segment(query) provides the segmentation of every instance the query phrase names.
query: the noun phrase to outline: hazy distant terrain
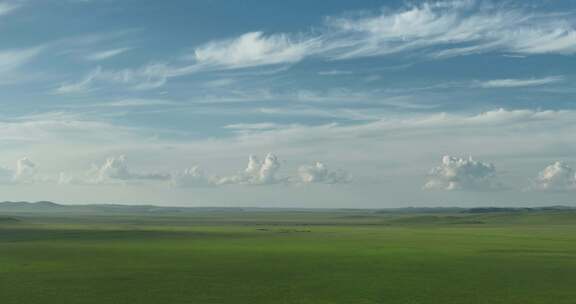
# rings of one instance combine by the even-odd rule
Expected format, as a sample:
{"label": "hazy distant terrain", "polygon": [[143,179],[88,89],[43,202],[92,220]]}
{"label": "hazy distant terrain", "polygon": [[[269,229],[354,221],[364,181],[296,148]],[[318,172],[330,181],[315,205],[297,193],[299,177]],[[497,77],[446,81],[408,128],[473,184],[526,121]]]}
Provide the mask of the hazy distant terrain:
{"label": "hazy distant terrain", "polygon": [[19,203],[0,203],[0,293],[3,304],[26,303],[289,303],[573,303],[576,295],[576,212],[569,208],[503,209],[472,209],[322,210],[281,210],[246,208],[164,208],[158,211],[152,206],[131,207],[117,205],[65,206],[43,201],[39,204]]}

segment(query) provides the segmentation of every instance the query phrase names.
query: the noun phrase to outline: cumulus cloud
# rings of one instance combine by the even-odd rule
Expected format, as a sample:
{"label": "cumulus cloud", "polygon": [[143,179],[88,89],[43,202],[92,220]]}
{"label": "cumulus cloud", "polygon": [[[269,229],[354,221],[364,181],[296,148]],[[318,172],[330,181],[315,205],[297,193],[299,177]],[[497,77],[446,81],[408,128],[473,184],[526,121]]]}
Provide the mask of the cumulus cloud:
{"label": "cumulus cloud", "polygon": [[277,174],[281,166],[280,162],[274,154],[268,153],[263,162],[257,156],[253,155],[249,156],[248,164],[246,169],[236,175],[221,178],[216,182],[219,184],[249,184],[256,185],[275,184],[286,180],[277,177]]}
{"label": "cumulus cloud", "polygon": [[542,170],[534,182],[533,190],[548,191],[569,191],[576,190],[576,171],[572,168],[564,163],[560,162],[555,162]]}
{"label": "cumulus cloud", "polygon": [[0,183],[14,182],[29,183],[41,181],[55,183],[63,185],[104,185],[125,184],[144,181],[166,183],[175,188],[216,187],[216,186],[237,185],[312,184],[332,184],[349,182],[349,175],[344,170],[329,170],[324,164],[319,162],[313,165],[300,166],[296,174],[290,174],[283,177],[279,176],[281,163],[276,155],[270,153],[262,160],[253,154],[248,157],[248,164],[244,170],[232,175],[219,176],[206,174],[200,167],[196,166],[168,173],[154,172],[150,173],[133,171],[130,167],[127,159],[124,155],[108,157],[102,164],[93,164],[90,169],[79,175],[61,172],[54,178],[39,177],[37,173],[37,166],[27,158],[19,159],[16,171],[0,167]]}
{"label": "cumulus cloud", "polygon": [[317,162],[312,165],[304,165],[299,167],[298,171],[299,181],[306,184],[316,183],[333,184],[348,183],[350,180],[348,173],[342,170],[338,170],[334,171],[329,170],[327,166],[321,162]]}
{"label": "cumulus cloud", "polygon": [[47,182],[52,179],[46,177],[38,175],[38,167],[33,161],[26,157],[17,160],[15,170],[3,167],[0,167],[0,184],[30,184],[40,182]]}
{"label": "cumulus cloud", "polygon": [[100,168],[96,167],[95,173],[97,174],[97,179],[100,180],[118,179],[123,180],[127,180],[132,178],[133,174],[129,171],[126,158],[124,155],[117,157],[111,157],[107,159],[104,164]]}
{"label": "cumulus cloud", "polygon": [[503,187],[498,178],[495,166],[493,164],[476,161],[470,157],[468,159],[450,156],[444,156],[442,159],[442,164],[430,171],[428,180],[424,187],[427,190],[442,190],[451,191],[455,190],[474,191],[486,191],[501,190]]}
{"label": "cumulus cloud", "polygon": [[208,176],[198,167],[193,167],[177,173],[172,174],[172,185],[176,187],[220,186],[237,184],[240,185],[271,185],[280,183],[287,184],[329,184],[346,183],[350,181],[349,175],[344,170],[330,170],[323,163],[318,162],[313,165],[304,165],[299,167],[297,176],[278,177],[278,174],[280,170],[281,164],[277,157],[273,154],[269,153],[262,162],[256,155],[249,155],[247,167],[242,171],[234,175],[221,177],[215,176]]}
{"label": "cumulus cloud", "polygon": [[37,168],[36,164],[27,158],[22,158],[17,161],[15,174],[14,175],[14,180],[18,182],[25,183],[29,183],[33,182],[36,178]]}
{"label": "cumulus cloud", "polygon": [[[100,166],[96,165],[92,165],[91,169],[86,173],[86,177],[84,180],[80,179],[68,178],[69,181],[76,181],[81,183],[98,184],[102,183],[104,184],[108,183],[121,182],[150,180],[155,181],[165,181],[170,179],[169,174],[157,173],[148,173],[132,172],[128,165],[127,157],[121,154],[120,156],[107,158],[105,162]],[[67,181],[66,177],[60,181]]]}
{"label": "cumulus cloud", "polygon": [[197,166],[193,166],[195,167],[185,169],[181,172],[173,173],[171,176],[171,183],[173,187],[183,188],[211,186],[216,184],[216,181],[213,180],[213,178],[207,176],[202,169]]}

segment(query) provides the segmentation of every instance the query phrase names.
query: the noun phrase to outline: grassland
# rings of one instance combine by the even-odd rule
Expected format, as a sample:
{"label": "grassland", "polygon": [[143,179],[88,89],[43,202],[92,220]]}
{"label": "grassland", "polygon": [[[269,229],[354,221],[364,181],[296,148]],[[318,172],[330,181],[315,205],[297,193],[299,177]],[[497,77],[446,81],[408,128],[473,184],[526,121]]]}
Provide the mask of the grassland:
{"label": "grassland", "polygon": [[365,211],[285,212],[201,212],[169,215],[147,214],[0,214],[5,220],[0,222],[0,304],[56,303],[61,304],[170,303],[251,303],[367,303],[432,303],[449,304],[484,303],[489,304],[576,303],[576,212],[518,212],[490,214],[381,214]]}

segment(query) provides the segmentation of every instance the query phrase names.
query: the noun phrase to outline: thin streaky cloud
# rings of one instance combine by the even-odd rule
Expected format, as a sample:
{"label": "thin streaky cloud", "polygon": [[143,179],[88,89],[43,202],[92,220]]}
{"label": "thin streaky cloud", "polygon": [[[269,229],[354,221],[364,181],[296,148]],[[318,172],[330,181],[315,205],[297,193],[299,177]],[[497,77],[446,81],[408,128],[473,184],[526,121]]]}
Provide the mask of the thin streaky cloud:
{"label": "thin streaky cloud", "polygon": [[325,76],[330,76],[347,75],[351,75],[355,73],[351,71],[341,70],[327,70],[325,71],[320,71],[319,70],[318,75]]}
{"label": "thin streaky cloud", "polygon": [[0,16],[7,15],[11,13],[20,7],[19,5],[12,3],[6,3],[2,2],[1,4],[0,2]]}
{"label": "thin streaky cloud", "polygon": [[43,47],[32,47],[34,48],[22,49],[0,50],[0,73],[3,73],[15,70],[15,69],[19,68],[28,63],[37,56],[38,56],[43,49]]}
{"label": "thin streaky cloud", "polygon": [[562,76],[548,76],[550,77],[539,78],[517,79],[498,79],[479,82],[474,85],[482,88],[506,88],[525,87],[529,87],[540,86],[562,82],[566,79]]}
{"label": "thin streaky cloud", "polygon": [[567,55],[576,53],[576,28],[568,16],[533,12],[521,6],[507,7],[483,5],[478,1],[445,1],[434,4],[427,2],[417,5],[406,6],[398,10],[385,10],[380,14],[358,17],[327,17],[320,30],[301,33],[265,33],[261,31],[249,32],[232,38],[209,41],[197,47],[188,58],[193,63],[183,63],[178,60],[167,60],[163,63],[148,64],[141,67],[108,72],[108,80],[119,81],[139,89],[153,89],[164,85],[169,79],[208,71],[253,68],[274,65],[292,65],[309,58],[316,58],[323,61],[346,60],[367,57],[379,57],[406,54],[432,60],[458,56],[491,53],[502,53],[508,55],[562,54]]}
{"label": "thin streaky cloud", "polygon": [[55,89],[54,89],[52,93],[57,94],[81,94],[90,92],[94,89],[92,85],[93,81],[99,77],[102,71],[102,68],[97,68],[91,72],[78,82],[70,83],[64,83]]}
{"label": "thin streaky cloud", "polygon": [[193,58],[197,63],[202,63],[220,68],[230,69],[256,66],[280,64],[294,63],[299,61],[313,53],[319,46],[319,40],[314,38],[306,39],[295,39],[286,34],[278,34],[266,35],[262,32],[250,32],[233,39],[210,42],[196,49]]}
{"label": "thin streaky cloud", "polygon": [[109,59],[125,53],[131,50],[133,48],[129,48],[127,47],[125,48],[120,48],[102,51],[89,54],[85,56],[85,59],[91,61],[99,61]]}

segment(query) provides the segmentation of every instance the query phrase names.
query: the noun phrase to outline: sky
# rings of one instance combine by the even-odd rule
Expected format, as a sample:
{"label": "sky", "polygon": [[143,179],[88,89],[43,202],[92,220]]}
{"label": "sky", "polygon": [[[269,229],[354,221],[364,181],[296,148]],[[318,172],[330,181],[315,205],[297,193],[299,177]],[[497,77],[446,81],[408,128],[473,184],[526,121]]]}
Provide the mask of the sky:
{"label": "sky", "polygon": [[0,0],[0,200],[50,200],[62,203],[113,203],[200,206],[221,206],[377,208],[417,206],[511,206],[576,205],[576,2],[547,0],[509,1],[454,0],[442,1],[355,1],[171,0]]}

